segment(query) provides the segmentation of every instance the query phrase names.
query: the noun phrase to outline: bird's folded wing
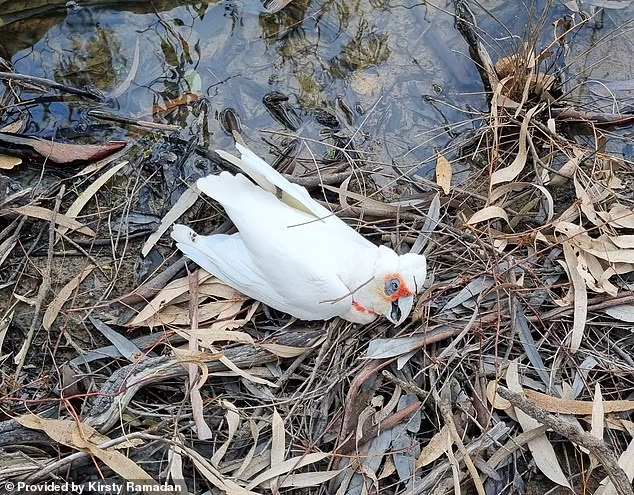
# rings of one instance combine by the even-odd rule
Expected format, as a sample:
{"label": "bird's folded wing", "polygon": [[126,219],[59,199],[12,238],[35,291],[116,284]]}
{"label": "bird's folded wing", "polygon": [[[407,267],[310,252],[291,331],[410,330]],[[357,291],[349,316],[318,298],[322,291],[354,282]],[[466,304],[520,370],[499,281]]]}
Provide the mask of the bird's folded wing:
{"label": "bird's folded wing", "polygon": [[292,207],[314,215],[319,218],[324,217],[329,217],[333,214],[327,209],[311,197],[307,190],[303,187],[292,183],[249,149],[236,142],[236,147],[241,154],[241,158],[238,158],[231,154],[221,150],[215,150],[219,155],[241,169],[263,189],[276,195],[285,203]]}
{"label": "bird's folded wing", "polygon": [[[276,271],[276,276],[271,277],[271,271],[266,275],[255,261],[239,234],[202,236],[183,225],[175,225],[171,235],[177,242],[178,248],[189,258],[206,270],[237,290],[276,309],[305,320],[327,319],[345,312],[352,303],[350,298],[337,299],[347,293],[347,289],[339,280],[327,275],[307,276],[300,267],[296,270],[277,259],[271,259],[269,269]],[[293,264],[291,255],[288,263]]]}
{"label": "bird's folded wing", "polygon": [[189,258],[210,273],[216,276],[232,287],[250,297],[254,298],[274,307],[283,305],[284,301],[280,297],[267,283],[253,262],[239,235],[222,235],[204,236],[196,234],[193,230],[183,225],[175,225],[170,236],[177,242],[177,247]]}
{"label": "bird's folded wing", "polygon": [[[222,150],[217,150],[218,154],[241,169],[254,181],[259,185],[261,189],[271,194],[279,205],[278,211],[283,215],[282,205],[311,216],[315,226],[326,225],[336,231],[338,236],[349,240],[362,247],[373,247],[372,243],[359,234],[325,207],[311,197],[307,190],[303,187],[290,182],[277,171],[247,148],[237,143],[236,146],[243,157],[239,158]],[[226,208],[236,205],[236,197],[240,192],[249,188],[241,179],[239,174],[235,177],[221,172],[223,183],[211,176],[200,179],[197,184],[201,191],[220,202]],[[262,205],[273,203],[260,196]],[[256,188],[250,188],[250,195],[254,193]],[[312,220],[307,218],[301,221],[307,222]]]}

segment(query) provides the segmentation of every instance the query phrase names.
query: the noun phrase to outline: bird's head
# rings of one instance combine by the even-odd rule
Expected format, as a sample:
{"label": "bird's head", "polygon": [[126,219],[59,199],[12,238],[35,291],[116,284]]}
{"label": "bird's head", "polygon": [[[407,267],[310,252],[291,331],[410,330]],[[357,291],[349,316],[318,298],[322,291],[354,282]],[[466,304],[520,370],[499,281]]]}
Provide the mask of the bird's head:
{"label": "bird's head", "polygon": [[374,275],[363,294],[367,308],[378,314],[384,315],[388,320],[398,326],[407,318],[413,308],[415,295],[422,291],[426,275],[426,259],[424,255],[408,254],[399,256],[391,249],[381,246],[379,250],[379,255],[374,267]]}

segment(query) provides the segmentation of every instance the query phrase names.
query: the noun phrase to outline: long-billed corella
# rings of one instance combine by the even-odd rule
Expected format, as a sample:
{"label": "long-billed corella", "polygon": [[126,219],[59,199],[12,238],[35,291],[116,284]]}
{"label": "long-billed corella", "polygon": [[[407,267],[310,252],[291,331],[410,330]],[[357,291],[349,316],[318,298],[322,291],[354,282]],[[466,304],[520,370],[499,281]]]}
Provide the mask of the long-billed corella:
{"label": "long-billed corella", "polygon": [[373,244],[311,197],[306,189],[289,181],[246,147],[236,143],[241,159],[224,151],[217,151],[224,158],[241,169],[247,175],[225,172],[197,180],[198,189],[221,204],[239,231],[233,234],[200,235],[184,225],[175,225],[171,235],[180,250],[193,261],[228,285],[250,297],[302,320],[325,320],[338,316],[354,323],[369,323],[381,314],[396,325],[401,324],[411,312],[416,294],[422,290],[426,275],[426,258],[422,255],[410,254],[398,255],[390,248]]}

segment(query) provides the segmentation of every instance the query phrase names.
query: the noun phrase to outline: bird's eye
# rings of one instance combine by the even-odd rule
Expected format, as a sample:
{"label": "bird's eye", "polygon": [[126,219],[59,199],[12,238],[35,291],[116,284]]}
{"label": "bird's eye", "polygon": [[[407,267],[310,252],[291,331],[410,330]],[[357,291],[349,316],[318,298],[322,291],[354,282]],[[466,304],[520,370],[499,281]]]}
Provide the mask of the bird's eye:
{"label": "bird's eye", "polygon": [[391,296],[395,294],[399,291],[400,287],[400,280],[395,278],[390,280],[385,284],[385,291],[388,296]]}

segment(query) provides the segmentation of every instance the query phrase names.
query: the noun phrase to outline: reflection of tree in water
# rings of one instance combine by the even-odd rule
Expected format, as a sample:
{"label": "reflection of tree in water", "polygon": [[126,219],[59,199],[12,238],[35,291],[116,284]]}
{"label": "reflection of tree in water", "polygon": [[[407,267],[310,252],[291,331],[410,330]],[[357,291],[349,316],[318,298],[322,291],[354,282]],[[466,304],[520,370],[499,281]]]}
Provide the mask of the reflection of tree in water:
{"label": "reflection of tree in water", "polygon": [[341,53],[330,61],[330,73],[335,78],[342,78],[354,71],[359,70],[378,65],[388,60],[391,54],[391,50],[388,45],[388,35],[384,33],[379,33],[375,26],[369,26],[367,22],[360,16],[360,21],[357,27],[356,33],[349,42],[342,46]]}
{"label": "reflection of tree in water", "polygon": [[146,29],[155,33],[151,36],[160,40],[160,58],[163,72],[145,86],[152,93],[153,105],[154,118],[166,116],[166,110],[169,115],[168,122],[187,127],[187,120],[191,115],[191,109],[188,103],[196,100],[195,96],[188,97],[195,79],[200,61],[200,40],[193,29],[196,19],[201,16],[200,11],[193,11],[188,9],[186,16],[165,18],[157,13],[157,21],[149,25]]}
{"label": "reflection of tree in water", "polygon": [[[360,3],[341,0],[333,0],[323,3],[319,8],[315,7],[308,12],[312,0],[300,0],[292,2],[282,11],[274,15],[260,15],[260,23],[265,39],[274,46],[282,58],[281,63],[291,65],[294,75],[300,86],[300,100],[313,105],[318,105],[319,96],[324,88],[332,83],[333,79],[344,79],[352,72],[381,64],[389,59],[391,52],[388,43],[388,35],[379,31],[375,25],[371,25],[365,20]],[[358,20],[356,27],[349,24],[354,19]],[[384,2],[381,6],[389,6]]]}
{"label": "reflection of tree in water", "polygon": [[55,80],[78,87],[91,86],[103,89],[109,89],[116,85],[118,78],[114,68],[126,68],[126,58],[122,55],[121,44],[119,37],[112,27],[102,26],[97,20],[97,15],[93,9],[87,8],[82,8],[70,14],[64,22],[70,47],[66,46],[55,51],[56,61]]}

